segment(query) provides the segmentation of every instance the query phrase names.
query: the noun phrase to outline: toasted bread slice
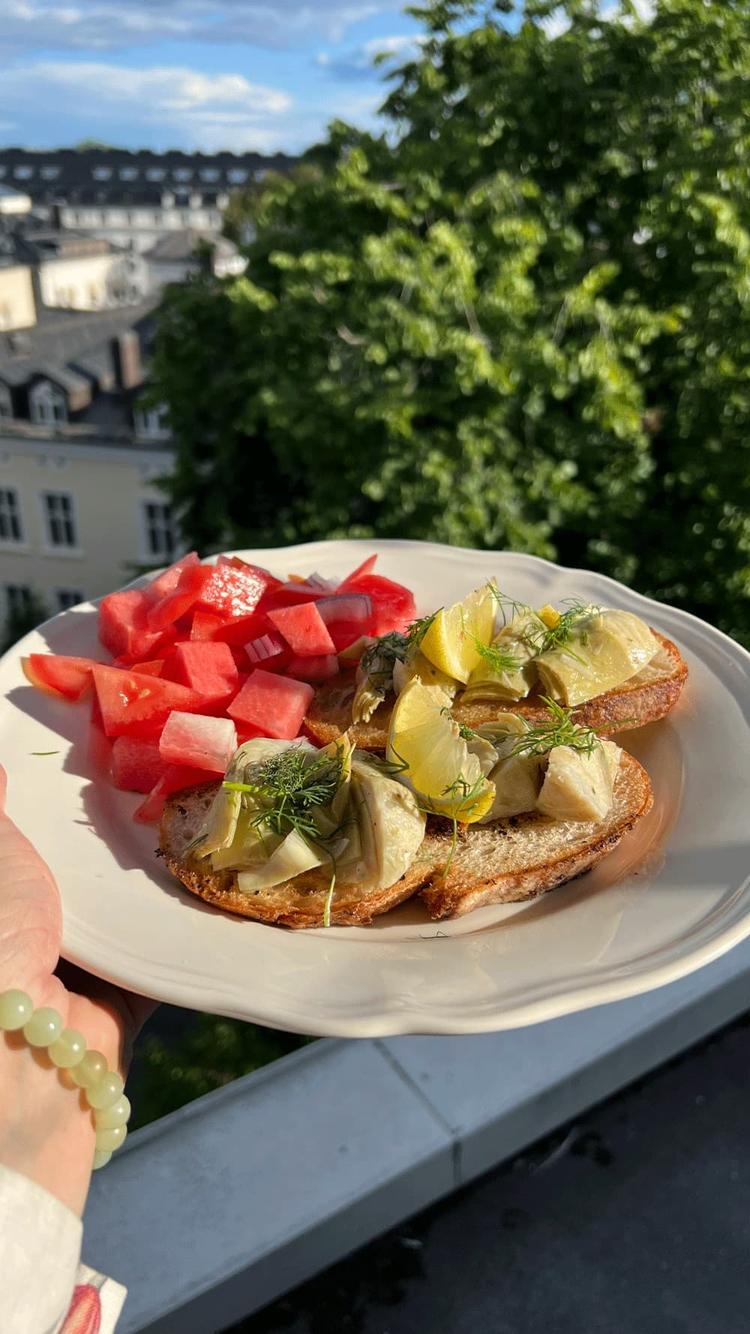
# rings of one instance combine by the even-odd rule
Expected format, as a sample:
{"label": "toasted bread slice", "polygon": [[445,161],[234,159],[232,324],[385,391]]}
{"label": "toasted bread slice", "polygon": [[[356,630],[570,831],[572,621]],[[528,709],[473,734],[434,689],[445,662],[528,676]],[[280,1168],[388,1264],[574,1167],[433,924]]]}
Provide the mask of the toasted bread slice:
{"label": "toasted bread slice", "polygon": [[[650,808],[653,794],[647,773],[633,757],[623,751],[615,788],[613,808],[605,820],[594,823],[557,822],[535,813],[488,825],[468,827],[460,836],[446,877],[442,874],[451,853],[452,829],[448,822],[431,819],[417,857],[403,878],[387,889],[364,895],[355,883],[338,882],[330,919],[337,925],[364,924],[420,891],[430,915],[437,919],[461,915],[478,906],[521,900],[547,891],[589,869],[605,856]],[[190,891],[219,908],[264,922],[299,928],[321,926],[330,880],[327,871],[311,871],[251,896],[239,890],[234,871],[211,872],[198,859],[185,856],[185,848],[196,835],[217,788],[214,782],[169,799],[161,824],[161,849],[169,869]]]}
{"label": "toasted bread slice", "polygon": [[[573,720],[605,735],[636,728],[663,718],[677,703],[688,674],[688,669],[675,643],[653,631],[660,644],[660,651],[648,666],[621,686],[584,703],[573,711]],[[317,690],[305,721],[306,730],[317,744],[326,744],[348,729],[355,745],[369,751],[385,751],[392,705],[387,699],[367,723],[351,724],[351,710],[355,689],[354,675],[344,682],[340,679],[329,682]],[[451,712],[456,720],[474,728],[494,720],[500,712],[513,711],[533,721],[545,718],[547,713],[538,696],[532,695],[525,700],[501,703],[480,701],[470,704],[456,703]]]}
{"label": "toasted bread slice", "polygon": [[[170,798],[166,804],[160,827],[160,850],[169,869],[190,891],[217,907],[258,921],[300,928],[321,927],[330,886],[330,870],[324,867],[297,876],[272,888],[250,894],[239,890],[235,871],[214,872],[200,859],[185,856],[184,849],[198,833],[218,787],[218,782],[211,782]],[[335,925],[364,924],[414,894],[415,888],[401,880],[386,889],[364,894],[359,886],[337,878],[336,892],[331,911],[331,923]]]}

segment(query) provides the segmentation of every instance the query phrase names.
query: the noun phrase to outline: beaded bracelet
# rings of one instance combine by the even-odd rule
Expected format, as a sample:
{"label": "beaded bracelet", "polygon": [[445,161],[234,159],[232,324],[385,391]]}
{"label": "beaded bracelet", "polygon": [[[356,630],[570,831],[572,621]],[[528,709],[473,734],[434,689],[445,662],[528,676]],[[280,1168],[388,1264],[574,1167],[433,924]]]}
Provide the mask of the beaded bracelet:
{"label": "beaded bracelet", "polygon": [[113,1152],[123,1144],[127,1134],[127,1124],[130,1114],[130,1102],[124,1094],[124,1082],[117,1072],[109,1070],[105,1056],[96,1050],[87,1050],[85,1038],[76,1030],[63,1028],[61,1015],[52,1007],[42,1007],[35,1010],[31,998],[22,990],[12,989],[0,994],[0,1030],[11,1031],[22,1030],[29,1045],[36,1048],[45,1048],[50,1059],[56,1067],[68,1071],[75,1084],[83,1090],[92,1112],[96,1131],[96,1143],[93,1166],[96,1170],[109,1162]]}

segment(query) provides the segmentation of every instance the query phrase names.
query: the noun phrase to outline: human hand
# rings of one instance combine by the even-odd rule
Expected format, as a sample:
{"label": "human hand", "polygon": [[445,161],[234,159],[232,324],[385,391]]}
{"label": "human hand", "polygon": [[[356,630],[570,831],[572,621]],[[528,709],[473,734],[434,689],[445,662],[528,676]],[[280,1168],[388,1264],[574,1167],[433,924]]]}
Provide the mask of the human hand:
{"label": "human hand", "polygon": [[[6,774],[0,766],[0,993],[14,987],[28,992],[36,1008],[49,1005],[60,1012],[64,1026],[81,1031],[89,1048],[103,1052],[110,1067],[125,1076],[134,1039],[154,1004],[59,963],[62,923],[59,893],[50,869],[5,812]],[[94,1129],[85,1098],[62,1072],[58,1072],[44,1052],[29,1048],[21,1034],[6,1033],[0,1045],[0,1086],[4,1094],[0,1108],[0,1161],[37,1180],[77,1213],[82,1212],[91,1171],[94,1149]]]}

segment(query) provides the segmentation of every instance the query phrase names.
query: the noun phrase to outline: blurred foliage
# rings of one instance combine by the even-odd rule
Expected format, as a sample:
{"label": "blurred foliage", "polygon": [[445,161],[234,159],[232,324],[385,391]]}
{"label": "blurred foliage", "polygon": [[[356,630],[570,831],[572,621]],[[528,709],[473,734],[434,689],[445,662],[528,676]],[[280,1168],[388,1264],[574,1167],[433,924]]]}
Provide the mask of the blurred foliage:
{"label": "blurred foliage", "polygon": [[[305,1044],[310,1039],[208,1014],[186,1015],[184,1024],[154,1032],[146,1032],[136,1047],[136,1057],[127,1089],[133,1101],[132,1129],[150,1122],[205,1094],[257,1069]],[[154,1023],[160,1025],[160,1011]]]}
{"label": "blurred foliage", "polygon": [[328,536],[404,536],[530,552],[596,568],[696,611],[750,643],[750,32],[748,0],[657,0],[649,19],[640,0],[626,0],[604,20],[592,0],[527,0],[520,26],[504,27],[510,3],[434,0],[414,10],[426,30],[417,56],[398,70],[383,109],[388,132],[377,138],[337,122],[290,176],[272,175],[234,204],[233,234],[253,233],[246,275],[219,283],[206,277],[169,293],[161,319],[155,372],[181,447],[172,493],[188,537],[203,549],[282,543]]}

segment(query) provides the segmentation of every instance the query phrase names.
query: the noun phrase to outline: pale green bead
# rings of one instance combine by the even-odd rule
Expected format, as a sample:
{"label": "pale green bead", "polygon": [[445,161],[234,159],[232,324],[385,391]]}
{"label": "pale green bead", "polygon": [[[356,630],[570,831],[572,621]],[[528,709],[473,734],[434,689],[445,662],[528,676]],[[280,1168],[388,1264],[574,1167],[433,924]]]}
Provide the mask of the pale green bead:
{"label": "pale green bead", "polygon": [[129,1099],[124,1095],[111,1106],[103,1110],[97,1110],[94,1115],[94,1119],[97,1130],[114,1128],[121,1125],[126,1125],[130,1117],[131,1107]]}
{"label": "pale green bead", "polygon": [[84,1037],[79,1031],[65,1028],[57,1040],[48,1047],[48,1054],[50,1058],[57,1067],[63,1069],[71,1069],[80,1063],[86,1053],[86,1042]]}
{"label": "pale green bead", "polygon": [[122,1096],[124,1089],[124,1084],[120,1075],[113,1071],[108,1071],[92,1086],[87,1088],[86,1092],[90,1107],[95,1110],[102,1110],[110,1107]]}
{"label": "pale green bead", "polygon": [[101,1151],[97,1149],[94,1154],[93,1165],[93,1169],[97,1170],[107,1165],[112,1156],[111,1151]]}
{"label": "pale green bead", "polygon": [[86,1088],[97,1083],[102,1076],[107,1070],[107,1061],[103,1054],[97,1050],[93,1049],[86,1052],[80,1063],[71,1070],[71,1077],[79,1087]]}
{"label": "pale green bead", "polygon": [[123,1144],[127,1134],[127,1128],[123,1125],[118,1126],[106,1129],[97,1129],[96,1134],[95,1146],[97,1151],[112,1152],[117,1149]]}
{"label": "pale green bead", "polygon": [[33,1013],[33,1003],[30,997],[24,992],[18,989],[12,989],[0,994],[0,1030],[15,1031],[23,1027],[29,1020]]}
{"label": "pale green bead", "polygon": [[48,1047],[58,1039],[62,1031],[63,1025],[62,1018],[58,1011],[50,1007],[42,1007],[35,1010],[23,1028],[24,1035],[28,1043],[35,1047]]}

